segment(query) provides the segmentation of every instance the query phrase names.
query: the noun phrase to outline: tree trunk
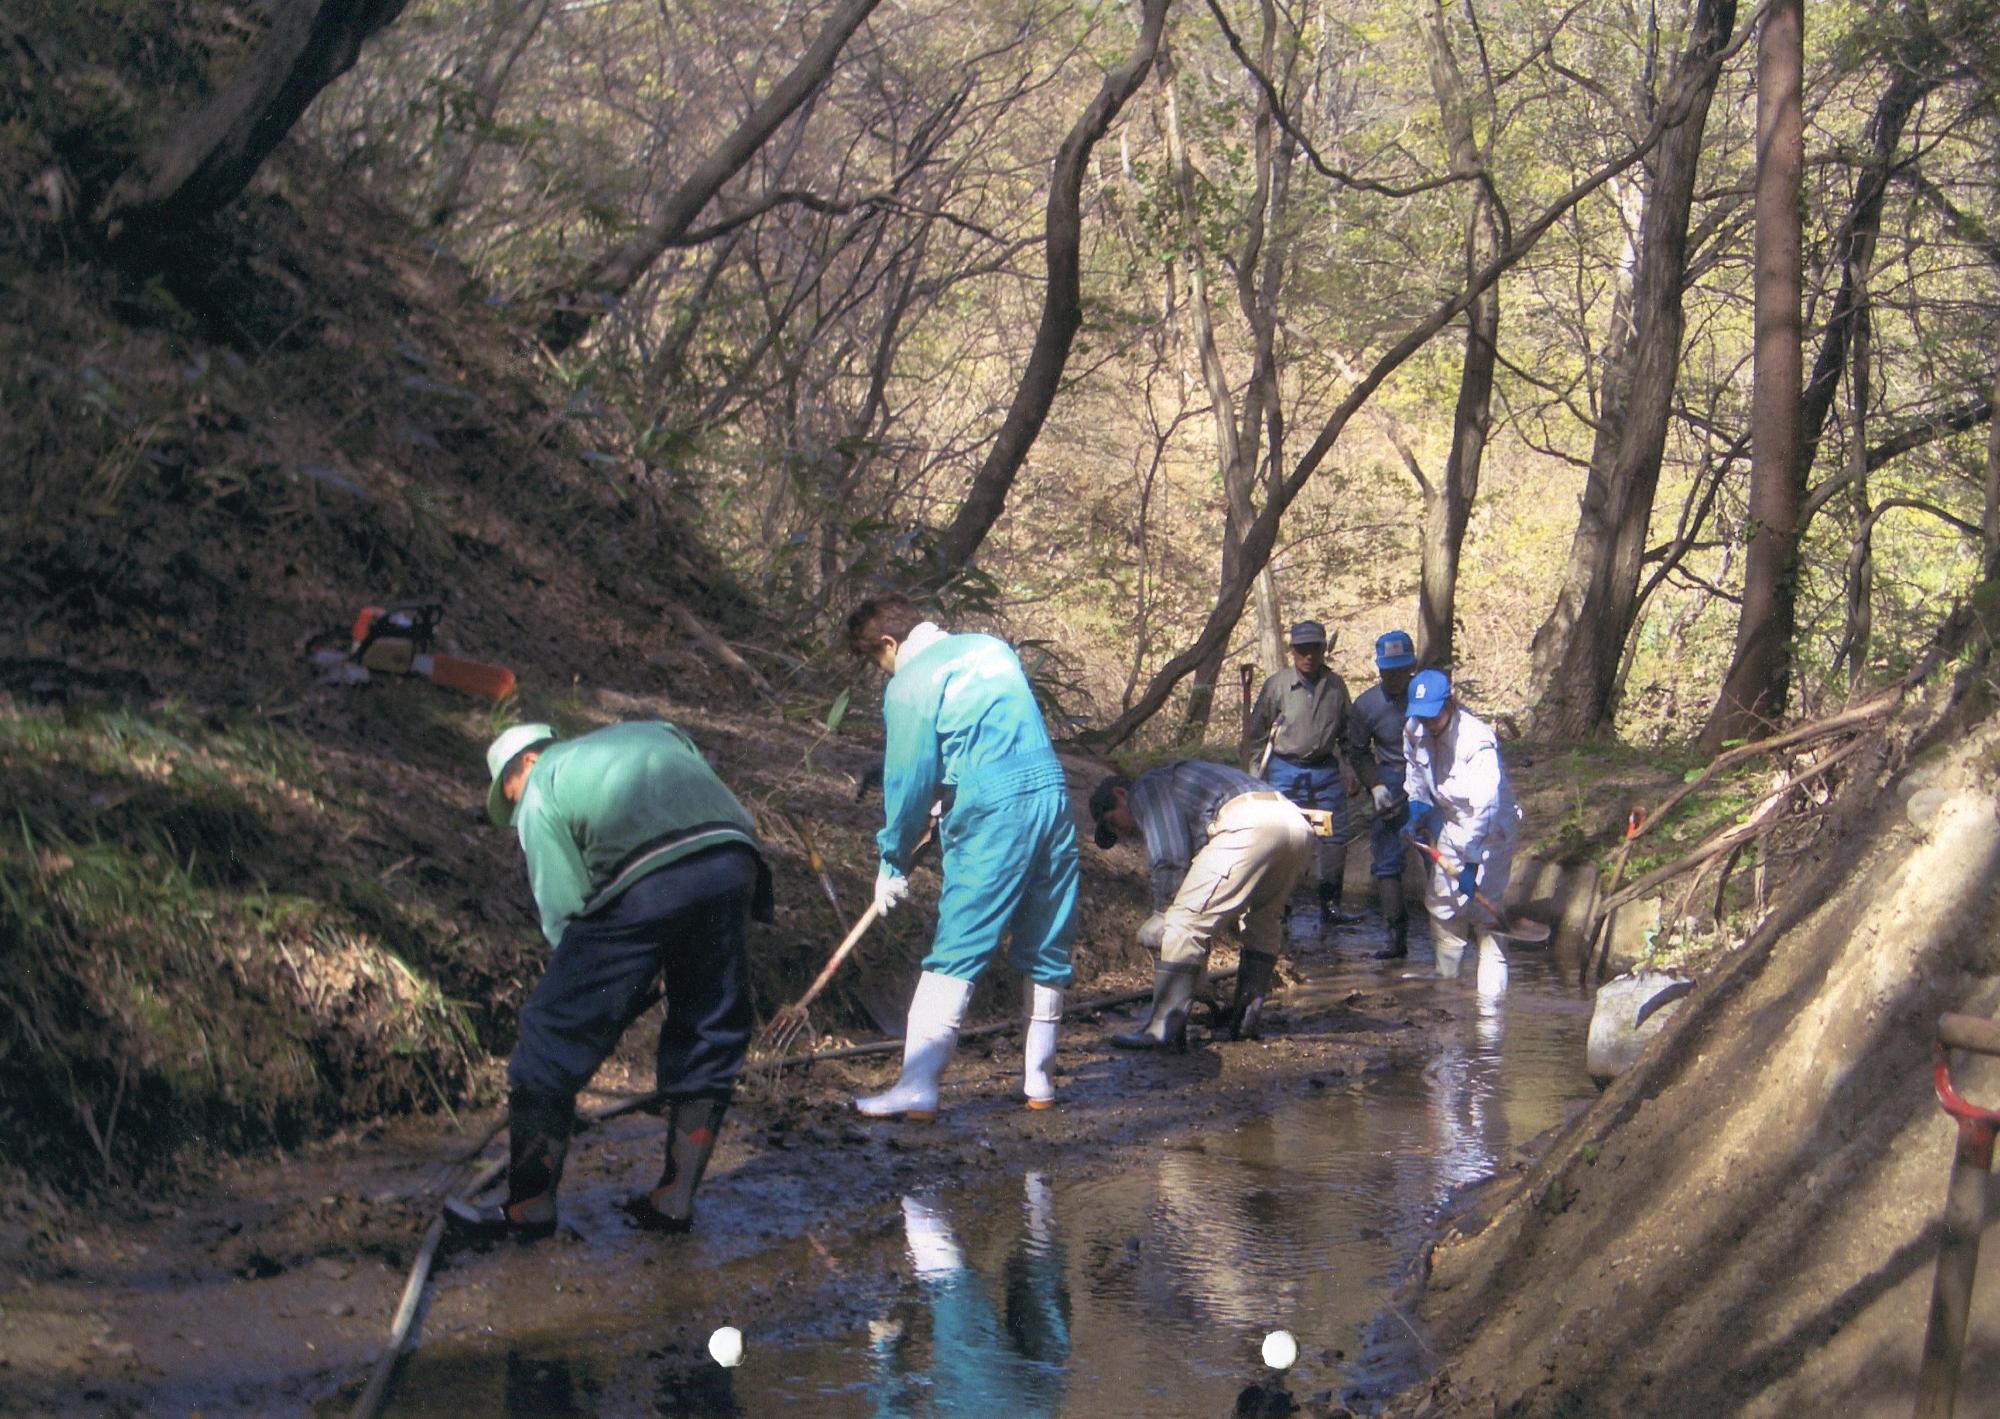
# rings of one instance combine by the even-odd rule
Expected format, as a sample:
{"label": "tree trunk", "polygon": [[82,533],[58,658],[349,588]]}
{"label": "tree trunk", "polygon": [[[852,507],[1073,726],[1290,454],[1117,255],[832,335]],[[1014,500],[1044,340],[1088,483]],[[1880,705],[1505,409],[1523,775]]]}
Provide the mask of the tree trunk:
{"label": "tree trunk", "polygon": [[[1466,343],[1450,448],[1443,476],[1433,481],[1426,502],[1421,555],[1418,654],[1427,665],[1448,666],[1453,658],[1456,578],[1461,545],[1476,493],[1491,420],[1491,402],[1500,314],[1498,284],[1481,289],[1466,311]],[[1498,211],[1474,130],[1471,93],[1451,48],[1439,0],[1417,6],[1418,23],[1424,39],[1428,67],[1454,174],[1472,179],[1473,204],[1463,241],[1467,279],[1490,263],[1501,245]]]}
{"label": "tree trunk", "polygon": [[[1482,291],[1530,252],[1550,228],[1579,204],[1640,161],[1658,143],[1662,135],[1685,120],[1693,97],[1685,85],[1662,104],[1650,130],[1630,150],[1604,162],[1516,231],[1508,245],[1470,279],[1466,287],[1413,324],[1376,359],[1326,417],[1308,448],[1274,486],[1244,538],[1245,568],[1262,568],[1270,557],[1281,517],[1321,466],[1351,419],[1372,397],[1381,384],[1448,325],[1464,314]],[[1132,705],[1106,728],[1079,737],[1095,747],[1119,745],[1157,712],[1180,679],[1227,638],[1241,614],[1249,586],[1249,577],[1239,577],[1217,602],[1195,643],[1158,670]]]}
{"label": "tree trunk", "polygon": [[1081,321],[1080,286],[1081,188],[1090,152],[1150,70],[1162,36],[1169,0],[1142,0],[1141,28],[1126,63],[1106,74],[1099,91],[1061,144],[1053,164],[1045,223],[1045,246],[1048,278],[1042,315],[1030,354],[1007,415],[957,514],[935,543],[930,582],[942,586],[968,564],[1003,509],[1015,475],[1032,446],[1054,400],[1072,342]]}
{"label": "tree trunk", "polygon": [[[1257,190],[1246,215],[1246,236],[1236,262],[1239,303],[1252,329],[1257,353],[1239,414],[1216,338],[1207,257],[1201,246],[1194,169],[1180,121],[1176,69],[1168,41],[1162,40],[1157,64],[1165,96],[1166,131],[1182,225],[1182,259],[1188,274],[1188,310],[1194,329],[1199,364],[1209,401],[1226,504],[1217,594],[1239,574],[1243,532],[1254,516],[1252,498],[1259,465],[1260,435],[1266,410],[1276,406],[1274,343],[1274,286],[1259,282],[1259,263],[1268,277],[1281,258],[1268,257],[1263,248],[1267,209],[1276,217],[1286,194],[1275,181],[1270,97],[1260,99],[1255,160]],[[1206,734],[1227,649],[1225,644],[1195,668],[1182,729],[1183,741],[1197,741]],[[1277,641],[1278,603],[1274,577],[1268,565],[1257,572],[1253,583],[1254,621],[1259,646]],[[1276,11],[1267,3],[1264,16],[1263,69],[1269,74],[1276,41]]]}
{"label": "tree trunk", "polygon": [[[1197,361],[1209,403],[1217,463],[1226,496],[1219,564],[1219,586],[1226,587],[1237,574],[1243,531],[1251,517],[1248,488],[1237,434],[1235,400],[1215,337],[1206,254],[1202,247],[1193,167],[1180,121],[1178,74],[1169,40],[1162,38],[1155,63],[1163,92],[1166,138],[1179,213],[1180,263],[1187,279],[1187,314],[1191,323]],[[1182,741],[1199,741],[1209,721],[1226,647],[1220,646],[1194,669],[1181,730]]]}
{"label": "tree trunk", "polygon": [[[472,72],[473,119],[471,129],[437,185],[426,220],[434,229],[448,226],[458,214],[463,194],[496,116],[508,82],[518,62],[543,25],[554,0],[519,0],[511,12],[496,18]],[[527,19],[509,45],[507,32],[526,13]]]}
{"label": "tree trunk", "polygon": [[1857,276],[1855,314],[1851,335],[1850,496],[1856,523],[1846,570],[1845,625],[1841,647],[1832,666],[1832,675],[1837,676],[1844,660],[1849,667],[1849,689],[1858,689],[1865,678],[1872,631],[1872,532],[1874,521],[1867,477],[1870,319],[1867,301],[1867,272],[1863,269]]}
{"label": "tree trunk", "polygon": [[599,257],[569,289],[555,294],[555,306],[542,321],[541,337],[551,350],[560,353],[579,341],[605,311],[622,299],[661,256],[681,238],[712,199],[812,95],[832,71],[845,44],[878,5],[880,0],[843,0],[793,68],[750,111],[722,144],[701,161],[638,234]]}
{"label": "tree trunk", "polygon": [[1735,0],[1699,0],[1676,73],[1699,78],[1686,121],[1665,136],[1656,155],[1642,215],[1628,339],[1615,327],[1609,340],[1598,423],[1577,527],[1557,600],[1532,642],[1537,728],[1557,738],[1590,738],[1610,727],[1622,652],[1637,610],[1640,575],[1671,414],[1684,327],[1682,296],[1691,208],[1707,114],[1720,72],[1711,59],[1729,40],[1735,21]]}
{"label": "tree trunk", "polygon": [[1892,160],[1907,120],[1917,103],[1939,85],[1936,76],[1892,54],[1893,79],[1879,101],[1866,130],[1870,143],[1869,163],[1860,174],[1852,206],[1835,240],[1835,258],[1841,263],[1842,281],[1828,320],[1826,331],[1802,396],[1798,478],[1802,488],[1809,475],[1821,437],[1831,413],[1866,301],[1865,285],[1879,235],[1882,210],[1891,174]]}
{"label": "tree trunk", "polygon": [[320,92],[354,65],[364,41],[398,17],[408,0],[280,0],[271,6],[270,28],[212,100],[174,124],[112,187],[95,211],[96,223],[116,248],[135,255],[186,233],[222,209],[240,193]]}
{"label": "tree trunk", "polygon": [[1753,434],[1749,537],[1743,598],[1732,663],[1715,706],[1697,742],[1700,753],[1712,756],[1729,740],[1747,738],[1775,724],[1784,711],[1790,680],[1796,597],[1802,373],[1801,312],[1801,225],[1798,207],[1803,163],[1801,95],[1803,0],[1770,0],[1760,33],[1757,90],[1758,161],[1755,200]]}
{"label": "tree trunk", "polygon": [[[1242,410],[1240,439],[1246,487],[1262,466],[1267,498],[1274,495],[1283,478],[1284,430],[1277,345],[1280,300],[1288,255],[1291,176],[1297,148],[1290,123],[1283,124],[1283,138],[1269,92],[1261,89],[1255,132],[1257,190],[1248,217],[1246,237],[1236,271],[1238,303],[1253,332],[1254,359]],[[1253,652],[1266,677],[1286,666],[1286,631],[1274,573],[1267,562],[1253,585]],[[1261,3],[1263,34],[1261,68],[1266,75],[1274,73],[1279,17],[1273,0]],[[1286,49],[1288,78],[1301,48],[1295,43]],[[1259,429],[1264,431],[1261,455]]]}
{"label": "tree trunk", "polygon": [[[1987,453],[1984,474],[1984,499],[1982,520],[1983,538],[1983,579],[1989,581],[2000,578],[2000,418],[1994,418],[1989,426]],[[2000,409],[2000,368],[1996,368],[1995,379],[1989,404],[1993,409]]]}

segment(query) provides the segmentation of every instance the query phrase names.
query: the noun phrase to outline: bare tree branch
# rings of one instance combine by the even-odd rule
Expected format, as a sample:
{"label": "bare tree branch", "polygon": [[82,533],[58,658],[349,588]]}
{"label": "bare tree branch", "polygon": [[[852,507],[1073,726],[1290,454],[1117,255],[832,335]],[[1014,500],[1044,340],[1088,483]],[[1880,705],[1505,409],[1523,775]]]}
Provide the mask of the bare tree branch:
{"label": "bare tree branch", "polygon": [[1140,31],[1128,60],[1105,75],[1099,90],[1059,147],[1051,174],[1045,226],[1048,279],[1040,325],[1009,411],[954,520],[938,537],[930,576],[940,586],[965,567],[1002,511],[1014,477],[1033,444],[1060,388],[1064,366],[1081,321],[1080,254],[1082,182],[1091,150],[1150,71],[1163,32],[1169,0],[1142,0]]}
{"label": "bare tree branch", "polygon": [[1123,743],[1164,704],[1173,687],[1227,639],[1241,615],[1251,576],[1268,561],[1283,514],[1319,468],[1349,421],[1390,375],[1470,306],[1484,289],[1521,260],[1562,217],[1606,183],[1644,158],[1669,130],[1684,122],[1708,77],[1705,70],[1725,64],[1755,31],[1746,26],[1702,64],[1688,71],[1659,110],[1647,133],[1632,148],[1602,165],[1546,208],[1455,296],[1440,303],[1382,355],[1328,416],[1315,440],[1267,501],[1245,535],[1243,573],[1218,601],[1197,640],[1157,671],[1143,694],[1109,726],[1081,737],[1095,746],[1108,747]]}

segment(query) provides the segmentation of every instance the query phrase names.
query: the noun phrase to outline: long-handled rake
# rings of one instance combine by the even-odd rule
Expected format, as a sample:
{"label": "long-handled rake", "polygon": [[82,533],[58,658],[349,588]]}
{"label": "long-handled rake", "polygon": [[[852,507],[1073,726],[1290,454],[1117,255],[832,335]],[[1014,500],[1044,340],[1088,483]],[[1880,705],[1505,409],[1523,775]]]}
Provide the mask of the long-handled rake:
{"label": "long-handled rake", "polygon": [[[809,1008],[854,950],[861,938],[881,914],[872,902],[837,947],[815,979],[798,1000],[774,1012],[762,1031],[763,1041],[778,1054],[786,1053],[810,1027]],[[910,853],[912,867],[933,840],[936,826],[934,822]]]}
{"label": "long-handled rake", "polygon": [[[1550,938],[1551,930],[1547,924],[1524,918],[1511,919],[1483,892],[1475,888],[1473,899],[1480,908],[1492,918],[1492,924],[1488,928],[1493,934],[1527,944],[1544,943]],[[1443,855],[1434,845],[1412,838],[1408,840],[1438,866],[1443,867]]]}

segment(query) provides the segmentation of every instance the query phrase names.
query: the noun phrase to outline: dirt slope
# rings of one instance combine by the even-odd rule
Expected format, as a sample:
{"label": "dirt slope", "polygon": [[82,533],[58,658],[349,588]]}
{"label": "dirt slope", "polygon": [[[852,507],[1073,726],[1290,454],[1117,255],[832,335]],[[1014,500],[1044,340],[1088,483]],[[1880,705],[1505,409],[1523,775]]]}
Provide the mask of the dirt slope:
{"label": "dirt slope", "polygon": [[[2000,840],[1993,767],[2000,759],[2000,726],[1990,720],[1957,732],[1925,762],[1944,804],[1922,830],[1912,825],[1895,781],[1850,799],[1835,844],[1796,877],[1784,904],[1725,969],[1706,981],[1676,1023],[1527,1176],[1490,1194],[1435,1249],[1425,1308],[1451,1360],[1432,1386],[1396,1407],[1401,1414],[1546,1416],[1908,1415],[1936,1255],[1934,1235],[1956,1136],[1931,1094],[1930,1045],[1940,1011],[1991,1014],[2000,998],[1994,883]],[[2000,1248],[1987,1247],[1958,1412],[1983,1413],[2000,1377]],[[2000,1102],[2000,1068],[1960,1055],[1953,1076],[1974,1101]]]}

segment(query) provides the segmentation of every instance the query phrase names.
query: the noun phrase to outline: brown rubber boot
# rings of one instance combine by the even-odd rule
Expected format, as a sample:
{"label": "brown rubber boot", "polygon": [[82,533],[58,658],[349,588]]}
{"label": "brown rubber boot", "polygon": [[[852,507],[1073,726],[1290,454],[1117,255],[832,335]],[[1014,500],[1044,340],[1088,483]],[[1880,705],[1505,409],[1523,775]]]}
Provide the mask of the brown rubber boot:
{"label": "brown rubber boot", "polygon": [[523,1242],[541,1240],[553,1234],[557,1224],[556,1196],[574,1123],[574,1100],[517,1090],[509,1095],[509,1145],[508,1192],[505,1202],[482,1205],[453,1197],[444,1207],[448,1230],[460,1240],[479,1241],[509,1237]]}
{"label": "brown rubber boot", "polygon": [[649,1193],[633,1198],[626,1209],[642,1229],[672,1233],[691,1231],[694,1199],[729,1106],[729,1098],[709,1096],[674,1101],[671,1105],[664,1167],[658,1182]]}
{"label": "brown rubber boot", "polygon": [[1234,998],[1220,1020],[1232,1040],[1256,1039],[1261,1037],[1260,1022],[1266,998],[1274,982],[1278,962],[1276,957],[1245,950],[1240,958]]}

